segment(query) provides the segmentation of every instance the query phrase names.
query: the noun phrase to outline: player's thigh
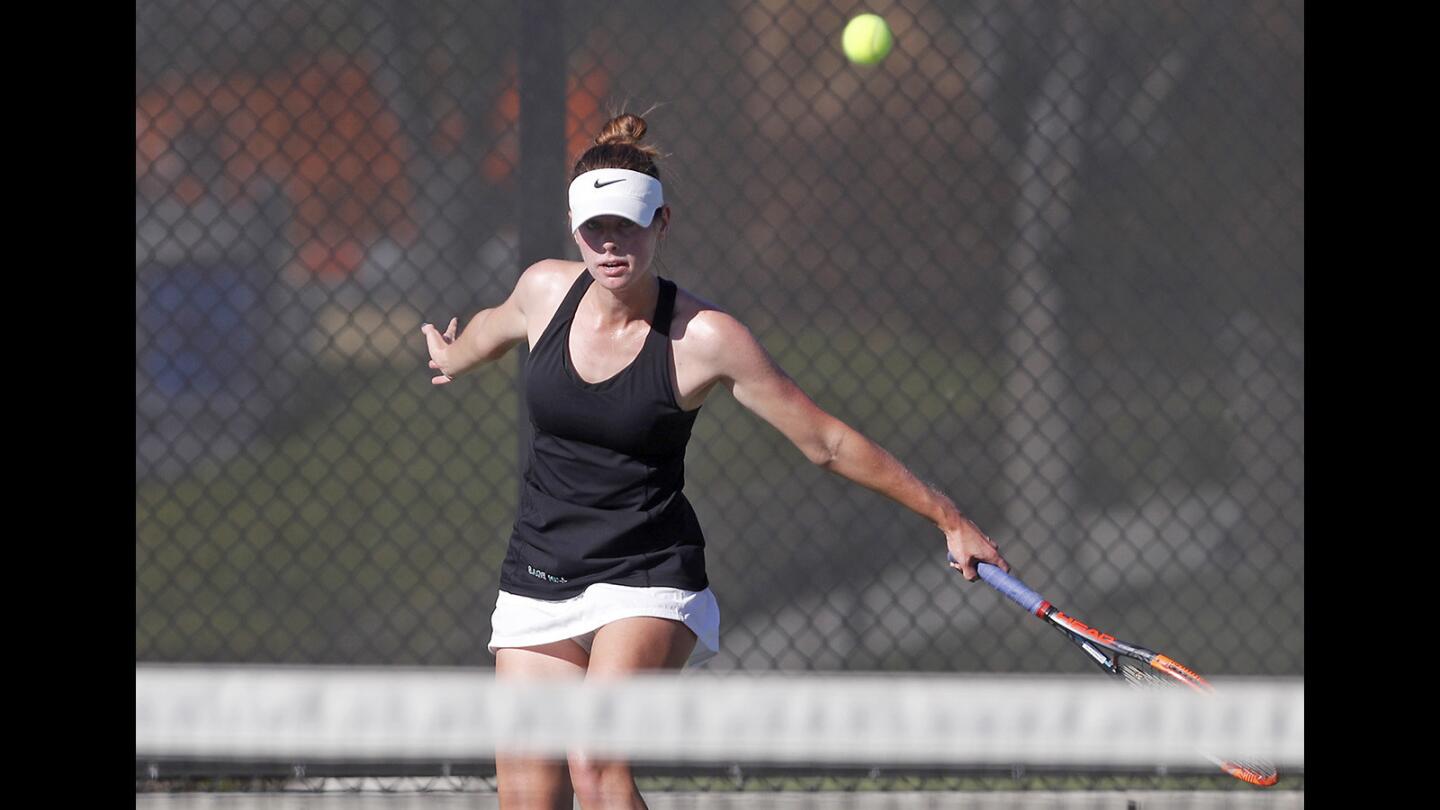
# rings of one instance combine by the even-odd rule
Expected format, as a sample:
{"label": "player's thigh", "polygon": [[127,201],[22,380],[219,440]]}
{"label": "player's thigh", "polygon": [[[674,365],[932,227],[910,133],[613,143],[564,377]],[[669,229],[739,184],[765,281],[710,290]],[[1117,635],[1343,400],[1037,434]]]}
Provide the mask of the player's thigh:
{"label": "player's thigh", "polygon": [[[697,643],[697,636],[681,622],[653,617],[630,617],[609,623],[597,631],[591,646],[587,679],[601,679],[648,671],[681,669]],[[569,773],[575,790],[583,806],[642,806],[629,764],[623,761],[594,758],[582,752],[570,752]]]}
{"label": "player's thigh", "polygon": [[[556,808],[569,809],[573,804],[573,789],[567,761],[563,758],[548,759],[531,756],[519,756],[496,751],[497,786],[501,807],[505,810],[552,810]],[[496,680],[526,681],[549,680],[582,682],[589,657],[577,643],[566,640],[549,644],[522,648],[501,648],[496,651]]]}
{"label": "player's thigh", "polygon": [[681,621],[653,617],[629,617],[606,624],[597,631],[591,647],[587,677],[602,677],[640,671],[681,669],[695,647],[697,636]]}
{"label": "player's thigh", "polygon": [[584,677],[589,661],[589,655],[576,643],[568,639],[546,644],[527,647],[501,648],[496,651],[496,677],[500,679],[580,679]]}

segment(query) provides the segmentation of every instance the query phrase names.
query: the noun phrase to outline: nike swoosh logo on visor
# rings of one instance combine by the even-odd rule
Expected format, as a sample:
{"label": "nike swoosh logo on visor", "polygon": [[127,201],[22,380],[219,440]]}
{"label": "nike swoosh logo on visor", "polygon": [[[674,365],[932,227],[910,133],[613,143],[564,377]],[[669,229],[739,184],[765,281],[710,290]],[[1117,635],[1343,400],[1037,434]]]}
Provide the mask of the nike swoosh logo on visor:
{"label": "nike swoosh logo on visor", "polygon": [[596,179],[594,184],[594,188],[601,188],[615,183],[624,182],[626,178],[622,178],[602,183],[597,179]]}

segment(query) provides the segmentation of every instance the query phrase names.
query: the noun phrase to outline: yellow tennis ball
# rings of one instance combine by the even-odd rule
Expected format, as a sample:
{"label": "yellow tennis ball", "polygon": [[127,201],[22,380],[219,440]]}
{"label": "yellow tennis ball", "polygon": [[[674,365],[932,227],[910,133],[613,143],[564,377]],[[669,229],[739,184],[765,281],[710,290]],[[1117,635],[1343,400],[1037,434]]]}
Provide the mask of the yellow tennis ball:
{"label": "yellow tennis ball", "polygon": [[893,44],[893,38],[890,30],[884,19],[877,15],[868,13],[856,16],[847,24],[843,32],[842,43],[844,52],[849,59],[856,64],[871,65],[878,63],[890,52]]}

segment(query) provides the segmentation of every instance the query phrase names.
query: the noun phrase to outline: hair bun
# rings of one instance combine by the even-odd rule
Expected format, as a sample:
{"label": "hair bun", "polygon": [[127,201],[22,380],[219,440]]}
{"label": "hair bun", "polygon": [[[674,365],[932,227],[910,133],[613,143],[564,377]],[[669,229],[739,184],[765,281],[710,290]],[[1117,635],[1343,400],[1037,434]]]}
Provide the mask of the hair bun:
{"label": "hair bun", "polygon": [[604,126],[592,145],[580,157],[574,165],[572,179],[587,171],[604,168],[624,169],[648,174],[658,179],[660,175],[656,162],[661,153],[656,145],[639,143],[649,129],[643,117],[629,113],[620,113],[611,118]]}
{"label": "hair bun", "polygon": [[638,144],[647,131],[647,125],[643,118],[633,114],[626,113],[616,116],[607,122],[595,140],[595,145],[620,144]]}

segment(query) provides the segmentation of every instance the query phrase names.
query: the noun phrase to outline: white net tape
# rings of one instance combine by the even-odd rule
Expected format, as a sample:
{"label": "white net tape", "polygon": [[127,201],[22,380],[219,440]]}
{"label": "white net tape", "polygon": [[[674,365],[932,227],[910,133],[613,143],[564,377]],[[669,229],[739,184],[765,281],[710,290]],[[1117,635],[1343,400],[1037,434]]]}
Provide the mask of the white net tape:
{"label": "white net tape", "polygon": [[1133,690],[1090,676],[930,676],[911,674],[649,675],[611,682],[508,683],[481,669],[144,666],[136,670],[136,758],[373,761],[492,759],[496,751],[559,754],[573,750],[646,762],[754,762],[868,765],[872,764],[1126,766],[1203,766],[1206,753],[1265,758],[1282,767],[1304,767],[1304,681],[1292,679],[1218,680],[1213,698],[1179,690]]}

